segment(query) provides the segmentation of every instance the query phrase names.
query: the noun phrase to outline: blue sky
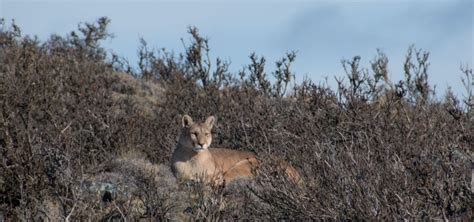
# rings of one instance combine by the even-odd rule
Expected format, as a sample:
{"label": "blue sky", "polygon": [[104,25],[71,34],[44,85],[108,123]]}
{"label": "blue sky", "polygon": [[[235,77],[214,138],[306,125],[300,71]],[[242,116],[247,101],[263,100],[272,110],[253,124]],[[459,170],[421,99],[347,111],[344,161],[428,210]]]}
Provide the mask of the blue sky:
{"label": "blue sky", "polygon": [[342,76],[341,59],[360,55],[364,66],[369,68],[369,61],[373,59],[378,48],[385,52],[389,58],[390,77],[394,80],[403,78],[402,65],[406,51],[411,44],[430,52],[430,82],[437,85],[438,93],[442,94],[449,84],[458,95],[462,92],[460,64],[473,65],[474,1],[468,0],[425,0],[417,1],[397,0],[319,1],[299,0],[249,1],[218,0],[206,1],[176,0],[172,1],[90,0],[0,0],[0,16],[9,20],[14,18],[25,34],[36,35],[44,40],[52,33],[63,35],[76,28],[79,22],[91,22],[102,16],[107,16],[112,20],[110,31],[116,36],[103,45],[135,63],[139,38],[144,38],[151,47],[164,48],[178,52],[184,51],[180,38],[187,39],[186,28],[191,25],[198,26],[202,35],[210,37],[211,54],[232,61],[231,70],[236,71],[249,62],[248,55],[254,52],[267,58],[269,71],[274,67],[274,62],[288,51],[295,50],[299,53],[293,67],[299,81],[306,75],[316,82],[324,81],[327,76],[330,84],[334,84],[334,76]]}

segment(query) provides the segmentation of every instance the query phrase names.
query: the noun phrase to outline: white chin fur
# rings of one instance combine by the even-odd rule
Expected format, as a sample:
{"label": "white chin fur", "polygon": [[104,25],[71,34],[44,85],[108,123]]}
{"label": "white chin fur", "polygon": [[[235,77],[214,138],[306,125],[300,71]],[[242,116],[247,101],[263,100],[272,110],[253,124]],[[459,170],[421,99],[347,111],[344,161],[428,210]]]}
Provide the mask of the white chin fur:
{"label": "white chin fur", "polygon": [[194,151],[198,152],[206,150],[208,147],[208,145],[204,144],[206,145],[201,146],[203,147],[199,146],[194,146],[193,149]]}

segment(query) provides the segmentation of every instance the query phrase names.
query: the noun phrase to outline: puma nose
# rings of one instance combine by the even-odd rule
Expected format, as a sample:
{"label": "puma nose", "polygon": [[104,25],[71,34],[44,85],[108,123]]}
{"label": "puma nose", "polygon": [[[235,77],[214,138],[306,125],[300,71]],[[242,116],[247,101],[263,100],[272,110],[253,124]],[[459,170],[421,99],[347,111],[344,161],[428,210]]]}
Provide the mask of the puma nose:
{"label": "puma nose", "polygon": [[197,144],[201,147],[203,147],[204,143],[198,142]]}

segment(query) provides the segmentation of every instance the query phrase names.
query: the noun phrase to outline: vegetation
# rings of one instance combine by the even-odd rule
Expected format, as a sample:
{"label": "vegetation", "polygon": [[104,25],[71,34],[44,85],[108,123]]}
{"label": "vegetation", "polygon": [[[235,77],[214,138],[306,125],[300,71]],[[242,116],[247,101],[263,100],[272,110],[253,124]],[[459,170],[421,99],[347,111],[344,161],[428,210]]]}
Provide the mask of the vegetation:
{"label": "vegetation", "polygon": [[[228,63],[220,59],[210,61],[208,40],[200,36],[196,28],[189,28],[190,39],[183,54],[150,49],[143,40],[139,50],[139,69],[134,69],[123,59],[102,49],[100,42],[110,36],[107,30],[108,18],[101,18],[95,23],[85,23],[65,37],[53,35],[44,43],[33,37],[22,35],[19,26],[1,24],[0,32],[0,217],[9,220],[45,220],[49,219],[78,220],[178,219],[207,220],[235,219],[342,220],[404,220],[435,219],[464,220],[472,217],[472,191],[470,187],[474,140],[473,86],[474,76],[470,67],[461,67],[466,93],[463,98],[456,98],[449,90],[441,101],[428,82],[429,54],[412,46],[408,49],[404,66],[405,79],[394,83],[388,77],[388,58],[379,50],[368,69],[361,67],[359,56],[342,62],[346,78],[337,78],[338,87],[334,89],[307,79],[298,85],[294,81],[295,74],[290,68],[296,53],[289,53],[276,63],[276,70],[269,72],[265,70],[265,59],[254,54],[250,55],[250,64],[238,73],[229,72]],[[256,152],[261,157],[276,155],[288,161],[301,172],[305,182],[300,188],[286,180],[270,160],[265,162],[257,179],[212,188],[175,179],[169,170],[169,162],[180,128],[180,119],[184,113],[201,120],[213,113],[217,118],[212,145]]]}

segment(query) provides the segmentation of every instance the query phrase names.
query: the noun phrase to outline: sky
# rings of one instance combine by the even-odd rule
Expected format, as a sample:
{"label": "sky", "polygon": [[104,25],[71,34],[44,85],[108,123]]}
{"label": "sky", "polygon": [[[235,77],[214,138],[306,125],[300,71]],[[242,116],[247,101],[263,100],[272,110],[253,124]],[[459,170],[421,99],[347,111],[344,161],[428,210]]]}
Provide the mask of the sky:
{"label": "sky", "polygon": [[111,20],[110,31],[115,37],[104,42],[103,46],[126,58],[132,63],[136,63],[140,37],[145,39],[152,48],[164,48],[177,52],[183,52],[184,48],[181,39],[188,40],[187,27],[192,26],[198,27],[202,35],[209,38],[212,57],[219,57],[231,62],[231,71],[241,70],[250,61],[248,56],[253,52],[267,59],[267,70],[271,71],[275,67],[274,62],[289,51],[297,51],[297,58],[292,67],[299,82],[306,76],[316,82],[324,82],[327,77],[331,87],[335,85],[334,76],[340,77],[345,75],[340,60],[349,59],[358,55],[362,57],[361,65],[370,69],[370,62],[375,57],[377,49],[381,49],[389,58],[389,66],[390,78],[397,81],[403,78],[403,61],[410,44],[430,52],[429,82],[437,87],[437,93],[442,95],[449,85],[458,96],[465,94],[462,86],[460,64],[473,66],[474,4],[472,0],[420,0],[416,1],[400,0],[322,0],[241,0],[208,0],[204,1],[190,0],[115,0],[0,0],[0,16],[8,21],[14,20],[21,27],[24,34],[35,35],[44,41],[51,34],[65,35],[76,29],[79,22],[92,22],[105,15]]}

